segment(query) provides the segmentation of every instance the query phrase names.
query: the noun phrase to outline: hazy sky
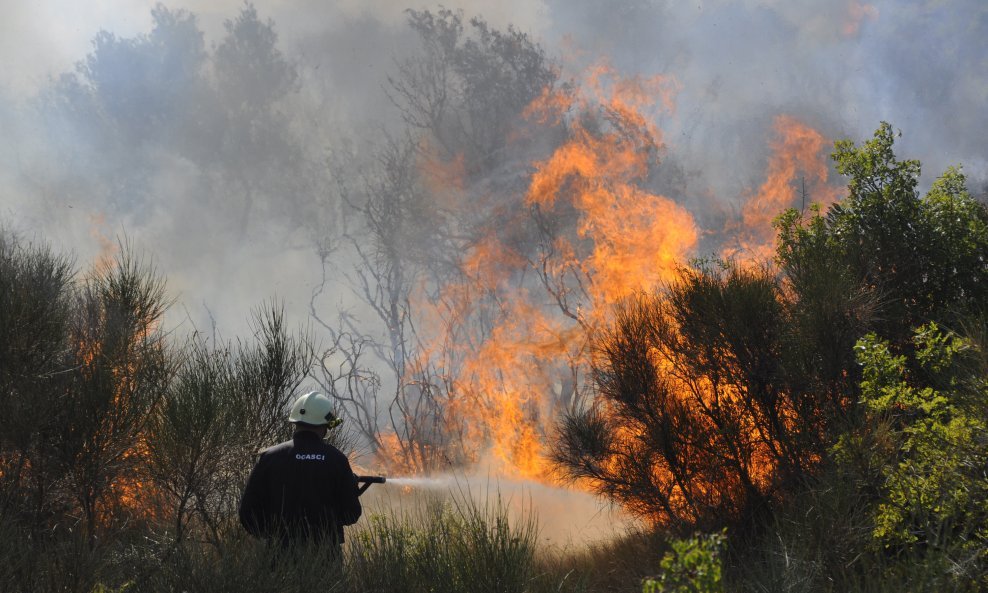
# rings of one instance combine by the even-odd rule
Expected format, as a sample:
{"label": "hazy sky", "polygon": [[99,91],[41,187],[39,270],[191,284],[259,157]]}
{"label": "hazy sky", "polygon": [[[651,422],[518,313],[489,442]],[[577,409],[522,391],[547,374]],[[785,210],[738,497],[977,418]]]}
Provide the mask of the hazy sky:
{"label": "hazy sky", "polygon": [[[569,60],[607,55],[626,71],[673,73],[684,83],[682,109],[686,126],[724,116],[736,120],[757,118],[752,109],[801,112],[837,133],[858,134],[876,127],[878,119],[888,119],[906,133],[905,145],[913,140],[936,143],[942,152],[956,145],[954,153],[968,164],[970,174],[986,177],[983,137],[988,86],[988,4],[979,0],[696,0],[688,2],[653,0],[591,0],[501,1],[461,0],[444,4],[463,8],[467,15],[480,14],[497,27],[512,23],[542,40],[552,55]],[[148,31],[153,2],[134,0],[3,0],[4,16],[0,24],[0,88],[20,97],[43,86],[49,77],[68,70],[90,50],[92,37],[102,28],[125,38]],[[401,29],[404,9],[438,6],[424,0],[275,0],[255,3],[263,18],[273,18],[286,50],[312,37],[336,35],[345,41],[355,19],[378,22],[385,34]],[[243,3],[238,0],[175,0],[164,4],[173,9],[184,8],[196,14],[209,42],[219,39],[223,21],[235,15]],[[710,152],[707,139],[700,150]]]}

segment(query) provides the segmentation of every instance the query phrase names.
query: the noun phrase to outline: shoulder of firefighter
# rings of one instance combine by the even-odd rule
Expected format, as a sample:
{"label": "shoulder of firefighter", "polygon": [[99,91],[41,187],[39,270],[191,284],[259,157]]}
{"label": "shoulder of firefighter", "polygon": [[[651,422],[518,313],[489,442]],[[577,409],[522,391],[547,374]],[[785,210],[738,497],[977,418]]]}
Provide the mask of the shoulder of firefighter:
{"label": "shoulder of firefighter", "polygon": [[343,543],[343,526],[355,523],[362,514],[356,478],[345,455],[313,433],[300,432],[290,441],[262,450],[246,484],[239,511],[240,521],[248,532],[259,538],[305,539],[322,540],[331,538]]}

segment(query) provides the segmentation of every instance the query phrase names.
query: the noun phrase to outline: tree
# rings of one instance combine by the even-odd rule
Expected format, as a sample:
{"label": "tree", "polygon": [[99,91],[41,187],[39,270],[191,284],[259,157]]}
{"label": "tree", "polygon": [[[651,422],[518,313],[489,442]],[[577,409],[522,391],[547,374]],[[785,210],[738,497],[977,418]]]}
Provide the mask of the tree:
{"label": "tree", "polygon": [[779,218],[779,263],[797,287],[810,276],[848,278],[875,296],[877,306],[873,328],[899,345],[908,343],[912,328],[933,320],[952,325],[965,316],[984,308],[988,295],[988,208],[971,197],[965,187],[965,179],[958,168],[949,168],[922,198],[916,190],[920,168],[918,160],[897,161],[893,151],[894,136],[891,126],[884,122],[871,140],[858,147],[846,140],[837,142],[832,156],[839,172],[849,177],[848,197],[830,208],[826,215],[815,209],[808,220],[792,209]]}
{"label": "tree", "polygon": [[[465,23],[462,14],[441,8],[437,13],[408,11],[409,26],[418,34],[423,51],[397,62],[397,72],[389,80],[389,92],[407,127],[402,133],[385,137],[374,154],[374,162],[360,169],[352,159],[336,170],[340,196],[345,205],[345,246],[351,249],[359,265],[341,272],[359,299],[368,305],[378,330],[367,330],[367,321],[345,314],[334,320],[319,314],[313,300],[313,316],[332,335],[333,343],[323,358],[324,388],[336,394],[373,448],[403,469],[427,470],[449,463],[462,463],[458,423],[452,417],[452,383],[462,354],[442,332],[453,334],[487,313],[494,298],[485,293],[479,298],[487,300],[469,320],[442,320],[448,327],[426,331],[418,325],[444,308],[445,288],[466,283],[462,270],[463,255],[504,218],[515,220],[529,212],[519,193],[500,195],[499,167],[512,162],[509,137],[527,105],[559,77],[543,50],[526,35],[511,28],[499,32],[477,17]],[[482,204],[479,194],[497,196]],[[325,265],[331,252],[322,250]]]}
{"label": "tree", "polygon": [[253,5],[247,3],[235,20],[226,20],[224,24],[227,36],[215,51],[214,62],[216,80],[222,96],[228,98],[231,111],[248,113],[248,119],[260,116],[275,103],[296,88],[298,75],[293,66],[285,58],[277,46],[278,37],[272,20],[261,21]]}
{"label": "tree", "polygon": [[91,543],[97,535],[121,522],[146,518],[151,502],[142,499],[148,481],[142,461],[147,445],[145,427],[172,374],[172,360],[159,325],[168,302],[154,270],[125,247],[115,259],[97,267],[82,282],[76,281],[70,264],[43,247],[26,246],[5,233],[0,239],[0,297],[3,301],[0,329],[0,350],[4,355],[0,375],[0,403],[3,413],[3,430],[0,439],[0,462],[2,469],[2,518],[24,519],[30,528],[52,527],[74,515],[81,524],[81,530]]}
{"label": "tree", "polygon": [[90,183],[91,194],[83,199],[103,198],[116,209],[129,213],[147,205],[153,173],[160,164],[154,157],[155,149],[187,155],[193,160],[213,151],[203,144],[210,134],[201,124],[216,112],[204,72],[208,57],[195,16],[185,11],[171,11],[158,4],[152,11],[153,24],[150,33],[127,39],[102,30],[94,39],[92,52],[76,66],[76,72],[63,74],[43,95],[42,107],[59,161],[66,168],[55,171],[72,178],[68,186],[77,191],[80,178]]}
{"label": "tree", "polygon": [[423,296],[414,292],[456,270],[448,259],[454,256],[437,248],[443,242],[435,233],[437,212],[416,178],[415,149],[408,143],[390,142],[379,154],[380,168],[364,181],[364,187],[352,188],[341,182],[341,194],[349,212],[356,215],[359,231],[343,235],[359,261],[352,271],[341,272],[359,298],[367,305],[384,328],[383,340],[361,327],[357,320],[345,313],[334,320],[319,314],[314,302],[325,286],[329,252],[322,251],[324,283],[314,292],[311,307],[313,318],[328,332],[334,342],[321,356],[322,388],[335,396],[368,444],[395,469],[430,470],[454,457],[455,439],[450,438],[444,402],[449,390],[434,362],[427,356],[426,337],[417,332],[415,299]]}
{"label": "tree", "polygon": [[443,8],[437,12],[408,10],[408,22],[422,42],[422,54],[398,61],[397,74],[389,78],[392,100],[397,105],[410,128],[424,131],[442,159],[464,158],[466,173],[471,176],[486,176],[505,160],[504,150],[509,140],[509,133],[526,107],[538,96],[558,82],[558,69],[546,56],[544,50],[527,35],[510,26],[504,31],[493,29],[482,18],[474,17],[465,25],[462,12]]}
{"label": "tree", "polygon": [[268,221],[304,223],[306,192],[313,192],[322,182],[321,156],[311,157],[288,105],[297,89],[297,68],[280,51],[273,21],[261,19],[253,6],[247,3],[235,18],[225,23],[225,36],[212,52],[207,49],[195,15],[183,10],[170,10],[159,4],[151,11],[152,31],[125,39],[103,30],[94,38],[91,54],[44,92],[40,107],[56,154],[51,160],[60,164],[53,170],[46,162],[45,183],[62,183],[65,193],[76,192],[82,202],[105,200],[98,208],[133,216],[140,222],[164,202],[182,198],[160,192],[178,177],[198,209],[206,208],[217,214],[208,219],[226,221],[243,238],[261,213]]}
{"label": "tree", "polygon": [[272,211],[285,213],[284,202],[296,202],[310,172],[298,137],[291,129],[290,118],[281,108],[284,100],[297,89],[298,74],[295,68],[279,50],[273,20],[261,21],[254,6],[246,3],[236,19],[225,21],[226,37],[216,49],[213,59],[215,75],[216,100],[222,112],[221,145],[216,161],[220,173],[227,183],[239,188],[242,201],[239,222],[241,237],[247,232],[258,205],[270,203],[279,206]]}
{"label": "tree", "polygon": [[51,248],[42,244],[28,244],[5,228],[0,228],[0,365],[0,519],[21,516],[30,517],[29,523],[44,523],[54,507],[49,491],[55,479],[44,463],[44,436],[53,430],[59,398],[50,392],[52,380],[69,367],[71,344],[68,338],[73,316],[74,294],[74,270],[69,260],[52,252]]}

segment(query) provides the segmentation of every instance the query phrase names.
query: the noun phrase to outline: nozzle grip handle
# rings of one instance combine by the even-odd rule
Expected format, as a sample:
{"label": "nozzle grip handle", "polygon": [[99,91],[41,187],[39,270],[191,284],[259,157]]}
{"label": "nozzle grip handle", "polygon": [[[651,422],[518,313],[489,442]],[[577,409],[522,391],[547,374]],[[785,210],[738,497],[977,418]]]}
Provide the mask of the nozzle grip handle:
{"label": "nozzle grip handle", "polygon": [[386,478],[379,476],[365,476],[355,475],[356,480],[360,485],[358,488],[358,496],[363,494],[371,485],[377,483],[382,484],[386,483]]}

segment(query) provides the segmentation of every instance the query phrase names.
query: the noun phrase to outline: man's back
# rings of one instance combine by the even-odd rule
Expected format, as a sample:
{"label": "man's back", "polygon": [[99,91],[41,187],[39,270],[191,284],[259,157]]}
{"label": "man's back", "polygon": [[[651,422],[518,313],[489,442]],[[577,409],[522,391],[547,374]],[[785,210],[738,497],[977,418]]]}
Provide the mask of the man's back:
{"label": "man's back", "polygon": [[358,498],[357,483],[346,456],[334,447],[322,441],[318,434],[306,431],[295,432],[293,439],[262,451],[246,485],[240,508],[240,521],[251,534],[260,537],[278,538],[285,542],[306,540],[343,542],[343,526],[355,523],[362,511]]}

